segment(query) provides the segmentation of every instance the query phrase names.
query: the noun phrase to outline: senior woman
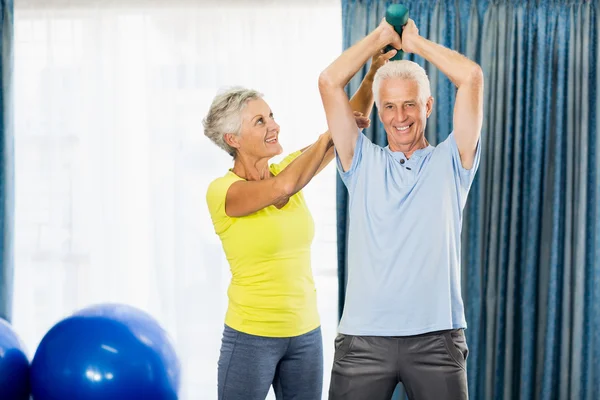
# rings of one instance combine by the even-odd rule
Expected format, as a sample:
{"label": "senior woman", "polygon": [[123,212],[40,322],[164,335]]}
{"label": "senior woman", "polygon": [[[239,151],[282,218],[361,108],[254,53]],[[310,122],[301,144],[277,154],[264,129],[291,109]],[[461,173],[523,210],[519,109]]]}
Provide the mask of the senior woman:
{"label": "senior woman", "polygon": [[[279,137],[280,129],[269,106],[257,91],[236,87],[216,96],[203,123],[205,135],[233,158],[233,167],[210,184],[205,197],[215,230],[220,239],[230,266],[232,276],[228,292],[229,299],[218,367],[218,398],[222,400],[264,400],[272,384],[277,399],[321,400],[323,379],[323,350],[315,287],[311,269],[311,245],[314,234],[314,223],[300,190],[334,158],[333,144],[329,132],[321,134],[311,146],[290,154],[277,164],[268,164],[271,158],[282,153]],[[369,71],[351,101],[358,127],[366,128],[373,101],[371,86],[375,71],[390,58],[391,54],[374,55]]]}

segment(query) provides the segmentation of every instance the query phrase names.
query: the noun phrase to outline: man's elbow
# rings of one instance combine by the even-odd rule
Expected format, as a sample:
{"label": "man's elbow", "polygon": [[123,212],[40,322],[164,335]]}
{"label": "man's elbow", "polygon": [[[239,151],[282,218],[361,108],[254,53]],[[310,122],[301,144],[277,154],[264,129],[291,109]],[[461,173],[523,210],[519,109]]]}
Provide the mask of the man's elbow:
{"label": "man's elbow", "polygon": [[327,69],[320,73],[318,83],[319,89],[321,94],[327,93],[335,89],[336,88],[336,84],[335,79],[331,76],[331,72]]}
{"label": "man's elbow", "polygon": [[483,71],[479,65],[478,64],[474,64],[470,70],[468,75],[467,80],[470,85],[475,87],[479,87],[483,88],[484,79],[484,75]]}

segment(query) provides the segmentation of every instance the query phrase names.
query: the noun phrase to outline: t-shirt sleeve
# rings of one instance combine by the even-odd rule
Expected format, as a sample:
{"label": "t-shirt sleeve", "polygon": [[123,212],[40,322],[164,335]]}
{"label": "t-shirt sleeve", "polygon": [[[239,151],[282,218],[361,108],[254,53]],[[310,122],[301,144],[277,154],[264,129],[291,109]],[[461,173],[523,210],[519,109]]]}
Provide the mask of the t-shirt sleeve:
{"label": "t-shirt sleeve", "polygon": [[337,151],[335,152],[337,168],[342,181],[350,192],[353,191],[358,176],[363,164],[365,163],[365,158],[368,158],[376,153],[376,145],[374,144],[359,130],[359,132],[350,168],[345,172],[338,155]]}
{"label": "t-shirt sleeve", "polygon": [[449,146],[452,158],[452,164],[455,175],[458,179],[461,187],[466,190],[469,190],[474,179],[480,163],[481,145],[481,139],[478,140],[475,157],[472,167],[469,169],[465,169],[462,164],[459,151],[454,132],[452,132],[446,140]]}
{"label": "t-shirt sleeve", "polygon": [[212,181],[207,190],[206,196],[206,200],[208,208],[216,233],[220,234],[230,227],[233,222],[234,218],[228,216],[225,211],[225,206],[226,196],[230,186],[238,180],[234,177],[225,176]]}

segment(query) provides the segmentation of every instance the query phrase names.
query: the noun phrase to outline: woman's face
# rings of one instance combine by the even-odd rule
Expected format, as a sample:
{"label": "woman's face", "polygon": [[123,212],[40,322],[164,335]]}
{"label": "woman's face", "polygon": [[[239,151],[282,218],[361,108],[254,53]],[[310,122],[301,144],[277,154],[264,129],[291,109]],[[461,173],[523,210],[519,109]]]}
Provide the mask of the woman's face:
{"label": "woman's face", "polygon": [[242,112],[242,122],[240,135],[236,138],[238,146],[236,146],[238,153],[248,155],[254,158],[271,158],[282,153],[283,150],[279,142],[278,138],[280,127],[274,120],[272,111],[266,102],[262,99],[254,99],[248,101]]}

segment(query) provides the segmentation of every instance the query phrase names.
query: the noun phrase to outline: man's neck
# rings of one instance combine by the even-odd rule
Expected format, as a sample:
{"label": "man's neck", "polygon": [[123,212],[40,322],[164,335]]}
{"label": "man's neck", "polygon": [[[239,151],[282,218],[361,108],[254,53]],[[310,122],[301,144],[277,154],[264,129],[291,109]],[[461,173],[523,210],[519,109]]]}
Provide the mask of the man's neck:
{"label": "man's neck", "polygon": [[423,149],[429,146],[429,142],[423,136],[421,139],[413,143],[406,145],[401,145],[397,147],[391,142],[389,146],[392,152],[402,152],[408,160],[417,150]]}

